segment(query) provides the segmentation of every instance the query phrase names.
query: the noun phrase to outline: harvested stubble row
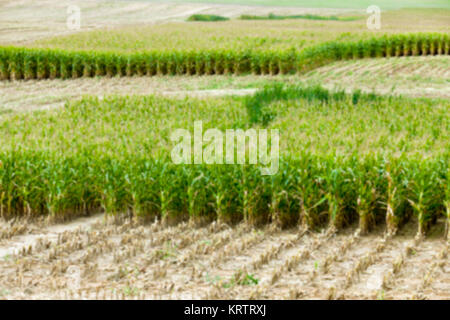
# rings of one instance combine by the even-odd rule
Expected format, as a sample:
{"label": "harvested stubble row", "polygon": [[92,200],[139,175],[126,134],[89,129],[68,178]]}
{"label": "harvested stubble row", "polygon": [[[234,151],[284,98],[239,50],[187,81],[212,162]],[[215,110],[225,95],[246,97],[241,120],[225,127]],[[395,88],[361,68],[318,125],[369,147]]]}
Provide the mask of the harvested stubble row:
{"label": "harvested stubble row", "polygon": [[429,34],[411,34],[387,36],[354,42],[328,42],[299,51],[292,49],[274,51],[244,50],[160,51],[152,51],[129,54],[110,52],[80,51],[68,51],[53,49],[6,47],[0,48],[0,80],[71,78],[103,76],[122,76],[185,75],[236,74],[251,73],[258,74],[284,74],[296,72],[305,72],[334,61],[375,57],[379,57],[450,54],[450,39],[447,34],[431,33]]}
{"label": "harvested stubble row", "polygon": [[204,119],[205,127],[222,129],[244,127],[249,123],[253,113],[246,114],[246,98],[218,98],[205,101],[193,99],[178,100],[156,97],[113,97],[102,100],[88,97],[68,104],[60,110],[6,115],[0,120],[0,133],[4,140],[0,148],[0,215],[4,217],[46,215],[62,218],[102,210],[111,214],[130,213],[140,217],[159,218],[166,221],[193,220],[245,221],[258,224],[273,223],[284,226],[300,223],[313,227],[325,224],[338,228],[359,219],[362,231],[368,231],[375,223],[386,219],[391,231],[415,214],[419,220],[419,233],[424,233],[430,225],[443,216],[450,222],[449,152],[448,143],[449,118],[448,101],[359,95],[332,94],[324,90],[291,88],[289,94],[280,94],[278,87],[265,93],[279,94],[280,100],[274,99],[278,114],[269,124],[282,132],[279,172],[272,176],[263,176],[256,165],[175,165],[169,157],[173,146],[168,137],[176,128],[191,128],[195,119]]}

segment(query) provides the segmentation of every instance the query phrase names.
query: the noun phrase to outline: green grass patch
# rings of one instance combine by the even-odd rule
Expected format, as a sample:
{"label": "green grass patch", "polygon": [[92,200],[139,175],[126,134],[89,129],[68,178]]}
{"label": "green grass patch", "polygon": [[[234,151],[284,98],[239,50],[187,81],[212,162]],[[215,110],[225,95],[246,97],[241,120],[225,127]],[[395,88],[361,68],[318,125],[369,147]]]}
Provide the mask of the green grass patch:
{"label": "green grass patch", "polygon": [[228,21],[229,19],[229,18],[217,15],[198,14],[193,14],[195,15],[192,15],[186,20],[191,22],[194,21],[212,22],[223,21]]}
{"label": "green grass patch", "polygon": [[359,9],[365,9],[371,5],[375,5],[379,6],[384,10],[390,10],[404,8],[445,8],[450,9],[449,1],[443,0],[431,0],[427,1],[411,0],[399,0],[395,1],[385,0],[357,0],[359,1],[351,0],[170,0],[173,2],[186,2],[209,3],[225,4],[246,5],[282,6],[312,8],[336,8]]}
{"label": "green grass patch", "polygon": [[348,16],[344,17],[336,16],[325,16],[309,14],[301,15],[278,15],[271,13],[267,16],[245,15],[241,15],[238,19],[245,20],[276,20],[299,19],[313,20],[332,21],[353,21],[358,20],[364,17]]}

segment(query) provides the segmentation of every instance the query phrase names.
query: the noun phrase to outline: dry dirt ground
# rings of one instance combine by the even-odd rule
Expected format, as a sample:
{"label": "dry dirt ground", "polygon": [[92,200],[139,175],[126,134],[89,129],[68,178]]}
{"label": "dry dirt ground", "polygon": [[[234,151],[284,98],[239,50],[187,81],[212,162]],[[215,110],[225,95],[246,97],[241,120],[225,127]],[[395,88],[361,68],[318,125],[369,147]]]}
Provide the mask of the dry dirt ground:
{"label": "dry dirt ground", "polygon": [[258,88],[267,83],[278,81],[289,83],[318,83],[330,89],[341,88],[345,85],[347,91],[358,89],[368,92],[374,92],[382,94],[398,94],[415,97],[435,97],[450,98],[450,56],[433,56],[431,57],[415,57],[368,59],[354,61],[338,62],[315,70],[305,75],[275,76],[190,76],[87,78],[67,80],[0,81],[0,115],[9,112],[18,111],[48,109],[63,106],[67,100],[80,98],[84,95],[95,95],[101,97],[108,95],[137,95],[158,94],[182,97],[186,95],[200,97],[227,95],[244,95],[254,93]]}
{"label": "dry dirt ground", "polygon": [[69,34],[77,31],[68,30],[66,23],[68,15],[67,10],[69,4],[78,6],[81,11],[81,31],[85,31],[100,28],[109,28],[121,26],[160,23],[184,20],[192,14],[218,14],[229,17],[235,17],[244,14],[266,15],[272,12],[280,14],[335,14],[347,12],[355,12],[355,10],[333,9],[310,9],[306,8],[272,7],[207,4],[178,4],[161,1],[146,1],[82,0],[61,1],[53,0],[0,0],[0,43],[21,43],[57,35]]}
{"label": "dry dirt ground", "polygon": [[278,231],[272,228],[255,229],[243,224],[232,227],[215,223],[204,226],[194,226],[184,223],[167,228],[157,222],[144,225],[130,220],[114,221],[97,215],[62,225],[47,226],[43,223],[9,222],[1,221],[0,229],[0,298],[13,299],[241,299],[450,299],[450,266],[448,256],[448,243],[435,237],[415,242],[408,229],[415,230],[413,224],[405,226],[400,234],[392,238],[383,237],[383,227],[368,236],[360,236],[352,227],[337,234],[328,233],[302,232],[298,230]]}

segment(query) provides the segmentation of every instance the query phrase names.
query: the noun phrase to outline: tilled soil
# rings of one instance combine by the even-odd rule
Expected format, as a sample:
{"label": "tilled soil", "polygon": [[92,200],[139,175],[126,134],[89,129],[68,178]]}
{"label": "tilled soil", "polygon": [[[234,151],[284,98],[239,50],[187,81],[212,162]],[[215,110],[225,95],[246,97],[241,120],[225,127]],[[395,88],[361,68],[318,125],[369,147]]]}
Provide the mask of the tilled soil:
{"label": "tilled soil", "polygon": [[306,232],[295,229],[280,231],[269,226],[257,229],[244,224],[231,227],[214,223],[202,227],[184,223],[168,227],[157,222],[145,225],[131,220],[114,221],[98,216],[76,220],[68,224],[47,226],[43,223],[0,222],[0,298],[11,299],[450,299],[450,280],[448,252],[448,243],[435,237],[419,241],[406,236],[385,237],[381,230],[363,237],[352,228],[337,233],[323,232]]}

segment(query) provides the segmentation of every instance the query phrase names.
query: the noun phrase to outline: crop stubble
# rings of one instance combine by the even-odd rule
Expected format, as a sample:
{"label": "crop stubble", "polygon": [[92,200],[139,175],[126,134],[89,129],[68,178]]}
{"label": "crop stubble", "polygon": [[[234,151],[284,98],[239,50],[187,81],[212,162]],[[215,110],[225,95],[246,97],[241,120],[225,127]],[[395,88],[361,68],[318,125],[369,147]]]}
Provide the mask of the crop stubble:
{"label": "crop stubble", "polygon": [[[208,298],[267,299],[338,299],[347,298],[370,299],[390,299],[445,298],[449,288],[448,269],[448,243],[441,240],[427,239],[416,242],[408,237],[385,238],[380,232],[366,236],[360,236],[353,228],[337,233],[318,233],[295,229],[280,231],[272,228],[256,229],[242,223],[232,228],[215,222],[201,227],[192,227],[185,223],[167,228],[160,223],[144,224],[123,218],[120,222],[110,218],[93,224],[90,229],[81,227],[59,233],[56,241],[51,241],[43,235],[29,247],[1,259],[0,293],[7,298],[54,298],[58,299],[77,298],[110,299]],[[347,275],[370,254],[374,256],[348,285]],[[79,287],[72,289],[73,280],[72,273],[75,265],[80,271]],[[385,247],[379,248],[384,241]]]}

